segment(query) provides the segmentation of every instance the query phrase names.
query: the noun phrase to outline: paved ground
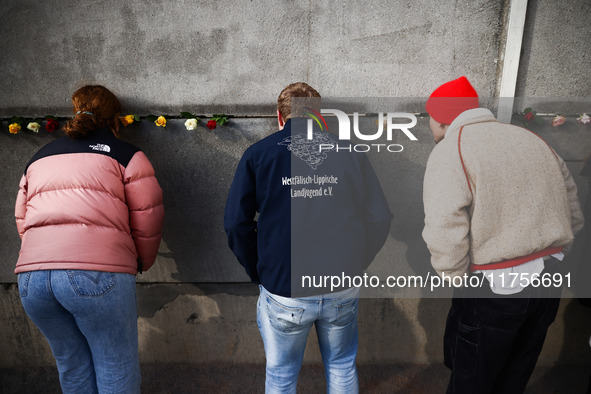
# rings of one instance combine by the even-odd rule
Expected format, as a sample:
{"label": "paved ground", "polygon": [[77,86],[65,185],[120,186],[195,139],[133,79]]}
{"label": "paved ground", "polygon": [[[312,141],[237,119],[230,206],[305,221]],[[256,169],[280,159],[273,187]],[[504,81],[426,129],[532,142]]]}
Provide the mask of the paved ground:
{"label": "paved ground", "polygon": [[[142,365],[142,394],[159,393],[165,394],[202,393],[264,393],[264,367],[259,365],[239,365],[221,364],[199,365],[153,365]],[[359,369],[361,393],[382,393],[423,394],[444,393],[449,373],[446,367],[439,365],[361,365]],[[585,393],[591,366],[580,366],[540,367],[533,373],[526,394],[570,394]],[[4,394],[19,393],[61,393],[55,368],[13,368],[0,370],[0,392]],[[300,375],[298,393],[322,393],[326,391],[321,365],[305,365]]]}

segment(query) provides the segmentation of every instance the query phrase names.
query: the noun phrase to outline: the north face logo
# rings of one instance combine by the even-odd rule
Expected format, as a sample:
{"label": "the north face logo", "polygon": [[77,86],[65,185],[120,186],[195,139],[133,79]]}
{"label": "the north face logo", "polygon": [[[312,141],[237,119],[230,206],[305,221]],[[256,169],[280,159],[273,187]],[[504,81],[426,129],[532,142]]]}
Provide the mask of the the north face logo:
{"label": "the north face logo", "polygon": [[89,146],[92,150],[106,152],[110,152],[111,150],[110,146],[103,144],[97,144],[95,145],[89,145]]}

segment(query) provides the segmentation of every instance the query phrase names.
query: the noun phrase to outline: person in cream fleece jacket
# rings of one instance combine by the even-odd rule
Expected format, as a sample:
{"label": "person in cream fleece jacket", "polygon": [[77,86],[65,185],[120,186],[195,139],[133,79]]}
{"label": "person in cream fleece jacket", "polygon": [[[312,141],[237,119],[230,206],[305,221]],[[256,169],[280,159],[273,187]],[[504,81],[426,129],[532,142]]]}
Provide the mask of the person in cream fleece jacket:
{"label": "person in cream fleece jacket", "polygon": [[560,261],[573,243],[574,235],[583,227],[583,217],[578,199],[576,186],[564,161],[547,143],[531,131],[512,125],[498,122],[488,109],[478,108],[478,95],[464,76],[439,87],[428,99],[426,108],[431,118],[430,127],[437,144],[429,157],[424,180],[425,227],[422,234],[430,252],[433,268],[445,279],[478,275],[485,285],[479,289],[456,287],[447,323],[444,344],[444,362],[452,371],[447,393],[523,393],[534,368],[549,326],[555,318],[560,296],[549,287],[531,285],[531,279],[538,275],[560,273]]}

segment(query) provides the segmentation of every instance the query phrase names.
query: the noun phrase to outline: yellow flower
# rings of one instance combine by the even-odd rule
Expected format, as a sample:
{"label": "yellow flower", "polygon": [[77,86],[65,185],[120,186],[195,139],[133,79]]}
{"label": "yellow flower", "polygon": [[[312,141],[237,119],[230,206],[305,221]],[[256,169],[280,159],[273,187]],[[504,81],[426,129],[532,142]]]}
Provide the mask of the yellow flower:
{"label": "yellow flower", "polygon": [[120,117],[120,120],[123,125],[126,126],[133,123],[135,119],[134,115],[130,114],[123,117]]}
{"label": "yellow flower", "polygon": [[167,121],[165,117],[163,116],[159,116],[155,121],[154,123],[158,126],[161,127],[166,127],[166,123]]}
{"label": "yellow flower", "polygon": [[21,128],[20,124],[19,124],[15,122],[9,125],[9,132],[12,134],[16,134],[20,132]]}

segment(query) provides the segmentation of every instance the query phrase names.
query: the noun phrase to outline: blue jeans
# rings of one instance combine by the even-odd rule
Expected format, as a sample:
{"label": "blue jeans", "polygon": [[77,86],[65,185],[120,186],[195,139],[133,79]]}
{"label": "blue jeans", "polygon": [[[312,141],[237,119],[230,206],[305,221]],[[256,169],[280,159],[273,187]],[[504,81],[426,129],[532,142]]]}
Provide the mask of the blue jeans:
{"label": "blue jeans", "polygon": [[18,275],[18,283],[21,300],[26,313],[41,331],[49,343],[56,361],[63,393],[140,393],[140,374],[138,350],[137,312],[136,301],[135,276],[130,274],[76,270],[45,270],[22,273]]}
{"label": "blue jeans", "polygon": [[266,357],[266,393],[279,393],[284,394],[296,392],[297,380],[302,363],[306,342],[310,330],[315,323],[320,350],[325,368],[328,393],[341,393],[352,394],[360,392],[356,364],[358,337],[357,322],[359,289],[353,288],[338,293],[302,298],[286,298],[269,293],[264,287],[260,285],[260,294],[257,307],[257,321],[264,344]]}

